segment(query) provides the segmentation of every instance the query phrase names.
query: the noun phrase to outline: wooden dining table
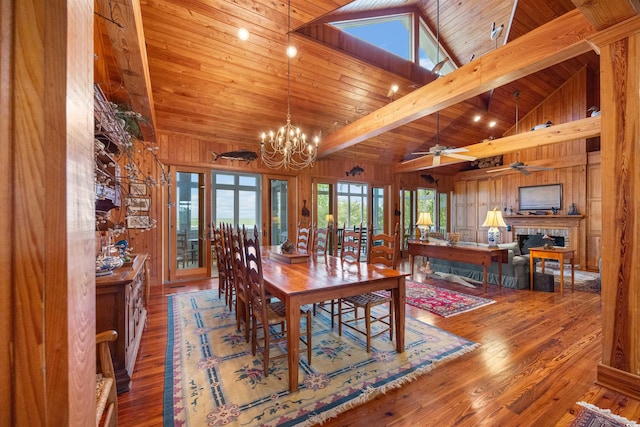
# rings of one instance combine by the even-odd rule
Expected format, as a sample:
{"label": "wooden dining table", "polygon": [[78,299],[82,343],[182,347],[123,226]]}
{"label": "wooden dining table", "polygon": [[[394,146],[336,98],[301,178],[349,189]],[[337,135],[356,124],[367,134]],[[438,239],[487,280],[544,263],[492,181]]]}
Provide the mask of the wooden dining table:
{"label": "wooden dining table", "polygon": [[397,303],[394,306],[396,351],[401,354],[404,350],[405,324],[405,277],[410,274],[380,266],[364,263],[343,265],[339,257],[310,255],[307,262],[288,263],[280,258],[271,257],[271,253],[279,253],[279,246],[263,246],[261,250],[264,283],[267,291],[285,303],[286,307],[289,388],[292,392],[298,390],[298,377],[300,322],[300,309],[305,305],[376,291],[389,290]]}

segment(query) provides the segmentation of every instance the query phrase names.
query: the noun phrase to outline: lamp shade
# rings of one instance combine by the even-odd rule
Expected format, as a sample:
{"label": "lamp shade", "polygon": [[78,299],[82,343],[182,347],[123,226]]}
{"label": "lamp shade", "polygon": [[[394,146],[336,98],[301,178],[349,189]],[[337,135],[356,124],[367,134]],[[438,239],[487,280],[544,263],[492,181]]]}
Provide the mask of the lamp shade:
{"label": "lamp shade", "polygon": [[421,226],[430,226],[434,224],[430,213],[428,212],[422,212],[421,214],[420,212],[416,225]]}
{"label": "lamp shade", "polygon": [[507,224],[504,222],[501,211],[494,208],[493,210],[488,210],[486,218],[482,226],[485,227],[507,227]]}
{"label": "lamp shade", "polygon": [[333,215],[331,214],[327,214],[326,217],[327,224],[333,224],[334,220]]}

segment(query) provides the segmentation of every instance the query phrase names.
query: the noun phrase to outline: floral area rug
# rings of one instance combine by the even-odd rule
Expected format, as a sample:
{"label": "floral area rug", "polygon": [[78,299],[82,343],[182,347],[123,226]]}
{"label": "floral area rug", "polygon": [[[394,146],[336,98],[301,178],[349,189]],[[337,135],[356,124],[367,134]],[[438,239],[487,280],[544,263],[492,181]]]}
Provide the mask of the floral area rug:
{"label": "floral area rug", "polygon": [[570,427],[640,427],[640,424],[638,424],[620,416],[614,414],[609,410],[602,409],[585,402],[577,402],[582,407]]}
{"label": "floral area rug", "polygon": [[[406,282],[406,300],[407,304],[423,309],[443,317],[449,317],[476,309],[480,307],[495,303],[496,301],[462,293],[435,286],[427,283],[420,283],[407,279]],[[432,282],[437,282],[437,280],[431,279],[426,279]]]}
{"label": "floral area rug", "polygon": [[[234,313],[228,312],[223,301],[218,299],[216,289],[169,296],[168,334],[165,371],[164,426],[299,426],[314,425],[365,402],[390,389],[398,387],[430,371],[444,361],[457,357],[476,348],[477,344],[412,318],[406,318],[405,351],[399,355],[395,350],[395,345],[386,334],[373,338],[371,353],[367,355],[363,335],[343,331],[343,337],[338,336],[337,329],[332,330],[330,318],[320,313],[313,317],[312,359],[309,365],[304,349],[300,352],[299,391],[292,393],[288,391],[287,359],[271,360],[268,377],[264,376],[261,354],[253,356],[250,345],[245,342],[244,333],[236,330]],[[272,348],[272,354],[286,350]]]}

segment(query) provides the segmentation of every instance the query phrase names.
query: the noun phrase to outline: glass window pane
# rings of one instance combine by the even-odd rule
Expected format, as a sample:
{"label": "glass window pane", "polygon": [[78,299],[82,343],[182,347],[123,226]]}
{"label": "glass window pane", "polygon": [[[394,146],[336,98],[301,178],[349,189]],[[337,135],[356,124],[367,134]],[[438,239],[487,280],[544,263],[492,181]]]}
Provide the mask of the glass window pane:
{"label": "glass window pane", "polygon": [[215,196],[215,222],[218,226],[221,222],[226,223],[234,223],[235,192],[233,190],[229,190],[217,189]]}
{"label": "glass window pane", "polygon": [[235,179],[234,175],[228,175],[216,173],[215,176],[215,183],[218,184],[234,185],[235,181]]}
{"label": "glass window pane", "polygon": [[250,186],[255,187],[257,182],[257,180],[255,176],[248,176],[240,175],[239,178],[239,185],[244,186]]}
{"label": "glass window pane", "polygon": [[[418,62],[420,66],[431,71],[437,63],[443,60],[447,57],[446,53],[440,46],[440,50],[438,53],[436,38],[427,28],[424,22],[420,18],[419,35],[419,55]],[[438,74],[443,75],[447,74],[454,70],[453,62],[449,59],[440,70]]]}
{"label": "glass window pane", "polygon": [[335,26],[355,37],[407,60],[412,60],[410,28],[411,28],[411,16],[407,14],[393,16],[380,18],[370,18],[331,23]]}
{"label": "glass window pane", "polygon": [[238,191],[239,199],[239,219],[238,223],[241,228],[243,225],[249,229],[253,229],[256,224],[257,226],[257,206],[256,195],[255,191]]}

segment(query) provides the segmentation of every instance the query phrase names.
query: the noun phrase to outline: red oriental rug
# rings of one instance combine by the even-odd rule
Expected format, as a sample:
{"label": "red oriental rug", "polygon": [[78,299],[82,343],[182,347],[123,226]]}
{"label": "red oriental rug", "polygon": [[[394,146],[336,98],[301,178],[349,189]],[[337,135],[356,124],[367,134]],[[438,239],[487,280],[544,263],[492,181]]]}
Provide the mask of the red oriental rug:
{"label": "red oriental rug", "polygon": [[419,283],[407,278],[406,283],[406,303],[444,317],[449,317],[476,309],[480,307],[495,303],[495,300],[488,299],[462,293],[435,286],[425,283]]}

